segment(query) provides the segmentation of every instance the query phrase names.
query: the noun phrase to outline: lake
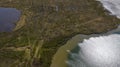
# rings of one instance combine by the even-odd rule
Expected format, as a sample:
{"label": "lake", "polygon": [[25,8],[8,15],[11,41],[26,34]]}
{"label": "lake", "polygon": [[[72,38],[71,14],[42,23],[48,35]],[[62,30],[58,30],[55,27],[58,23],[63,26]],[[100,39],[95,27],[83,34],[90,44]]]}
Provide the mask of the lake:
{"label": "lake", "polygon": [[0,7],[0,32],[10,32],[15,28],[16,24],[16,23],[20,18],[21,12],[18,10],[14,8],[6,8]]}

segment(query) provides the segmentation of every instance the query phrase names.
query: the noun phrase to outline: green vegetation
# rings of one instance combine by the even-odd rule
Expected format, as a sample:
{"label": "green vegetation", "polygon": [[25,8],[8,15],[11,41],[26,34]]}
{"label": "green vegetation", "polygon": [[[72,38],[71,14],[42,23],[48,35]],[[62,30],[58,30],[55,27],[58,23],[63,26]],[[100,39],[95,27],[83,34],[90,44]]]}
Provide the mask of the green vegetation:
{"label": "green vegetation", "polygon": [[[92,0],[0,0],[0,6],[3,7],[10,7],[15,8],[21,11],[22,13],[20,21],[19,19],[19,24],[15,24],[17,25],[15,29],[15,31],[8,33],[0,33],[0,58],[2,58],[0,61],[3,61],[3,63],[0,63],[1,66],[0,67],[32,67],[49,67],[50,66],[53,55],[56,53],[57,49],[65,43],[68,39],[77,34],[85,34],[100,33],[108,31],[117,27],[119,23],[120,20],[119,20],[113,16],[108,16],[108,12],[107,11],[103,9],[102,5],[94,0],[90,1]],[[6,64],[5,64],[7,59],[7,61],[10,61]],[[10,65],[8,66],[4,66],[4,64],[6,65]],[[22,18],[24,15],[26,17]],[[15,60],[10,60],[13,59]],[[14,62],[9,62],[12,61]],[[21,21],[21,25],[20,23]]]}

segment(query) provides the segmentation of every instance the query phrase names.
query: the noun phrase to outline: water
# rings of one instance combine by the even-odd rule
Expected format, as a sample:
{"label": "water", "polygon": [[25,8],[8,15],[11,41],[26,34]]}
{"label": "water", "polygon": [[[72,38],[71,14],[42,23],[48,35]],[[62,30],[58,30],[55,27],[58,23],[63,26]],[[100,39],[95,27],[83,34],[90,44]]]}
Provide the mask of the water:
{"label": "water", "polygon": [[69,61],[67,62],[69,66],[70,67],[120,67],[120,51],[119,53],[120,49],[120,35],[118,34],[111,34],[109,35],[105,36],[107,35],[96,37],[91,37],[87,39],[83,39],[85,40],[81,43],[78,43],[78,46],[73,50],[72,51],[69,55]]}
{"label": "water", "polygon": [[0,11],[0,32],[8,32],[12,31],[15,27],[15,23],[19,20],[21,12],[18,10],[14,8],[2,8],[1,6]]}
{"label": "water", "polygon": [[[101,34],[96,36],[95,37],[93,33],[92,38],[90,35],[86,35],[88,38],[85,37],[83,41],[78,43],[77,45],[78,45],[77,47],[72,50],[69,54],[67,63],[68,65],[68,67],[120,67],[120,51],[119,53],[120,49],[120,26],[117,28],[119,29],[113,30],[105,34]],[[120,18],[120,0],[97,0],[99,1],[103,4],[104,8],[108,10],[110,13],[110,15],[114,15],[118,18]]]}

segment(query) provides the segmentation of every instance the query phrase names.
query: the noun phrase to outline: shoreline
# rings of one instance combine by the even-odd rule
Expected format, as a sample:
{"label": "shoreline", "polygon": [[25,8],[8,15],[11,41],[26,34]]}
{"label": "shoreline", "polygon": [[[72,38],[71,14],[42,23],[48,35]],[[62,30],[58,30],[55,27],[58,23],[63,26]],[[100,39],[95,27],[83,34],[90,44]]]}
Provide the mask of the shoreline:
{"label": "shoreline", "polygon": [[67,62],[66,64],[67,61],[69,52],[73,49],[78,45],[78,43],[82,42],[84,38],[88,39],[89,37],[94,36],[96,37],[97,36],[101,34],[95,34],[87,35],[79,34],[75,36],[73,36],[69,41],[68,39],[67,43],[60,47],[56,53],[53,57],[52,62],[50,67],[67,67]]}
{"label": "shoreline", "polygon": [[89,35],[79,34],[75,36],[73,36],[69,41],[68,39],[67,43],[60,47],[56,53],[53,57],[52,62],[50,67],[67,67],[67,65],[66,60],[67,62],[69,52],[73,49],[78,45],[78,43],[82,42],[84,39],[87,39],[91,37],[95,37],[105,35],[113,34],[119,31],[120,31],[120,26],[119,24],[118,28],[112,30],[107,32],[108,33],[98,34],[93,34]]}
{"label": "shoreline", "polygon": [[[72,50],[74,46],[75,47],[77,45],[77,42],[79,41],[79,38],[77,38],[77,36],[74,37],[72,37],[72,39],[68,40],[68,42],[66,44],[60,47],[54,56],[52,61],[52,63],[50,67],[66,67],[68,65],[66,64],[67,56],[68,56],[69,50]],[[58,57],[59,57],[59,58]],[[57,58],[58,58],[58,59]]]}

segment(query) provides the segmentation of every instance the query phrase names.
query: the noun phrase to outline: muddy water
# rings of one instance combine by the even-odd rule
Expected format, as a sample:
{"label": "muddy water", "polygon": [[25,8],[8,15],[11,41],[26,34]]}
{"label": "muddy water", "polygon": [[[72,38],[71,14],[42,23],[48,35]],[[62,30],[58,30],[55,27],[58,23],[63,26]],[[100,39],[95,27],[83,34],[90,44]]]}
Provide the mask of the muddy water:
{"label": "muddy water", "polygon": [[[54,56],[52,62],[51,67],[67,67],[67,63],[69,63],[69,65],[72,65],[72,63],[66,61],[69,60],[67,59],[72,60],[72,59],[74,60],[72,61],[77,60],[72,58],[70,57],[71,55],[69,54],[76,53],[80,50],[77,48],[78,46],[77,47],[78,43],[82,42],[84,39],[87,39],[91,37],[96,37],[102,35],[118,34],[120,34],[120,25],[117,29],[110,31],[104,34],[97,34],[87,35],[83,35],[81,34],[77,35],[68,41],[64,46],[60,47],[56,54]],[[119,5],[120,6],[119,2],[120,4],[120,1],[118,0],[96,0],[99,1],[103,4],[104,8],[108,10],[111,14],[109,15],[113,15],[118,16],[116,17],[120,19],[120,12],[118,11],[120,11],[119,7],[120,9]],[[78,65],[73,62],[73,65],[74,66],[68,66],[71,67],[81,67],[79,66],[75,66]],[[83,65],[82,67],[84,67]]]}
{"label": "muddy water", "polygon": [[[109,35],[110,34],[118,33],[119,34],[120,31],[120,26],[117,29],[115,29],[104,34],[92,34],[92,35],[82,35],[82,34],[77,35],[70,39],[65,45],[59,48],[56,54],[54,56],[52,61],[51,67],[69,67],[67,65],[68,62],[67,61],[68,59],[72,59],[69,57],[69,54],[71,54],[71,52],[77,52],[79,49],[77,48],[78,46],[77,45],[78,45],[78,43],[82,42],[84,39],[87,39],[91,37],[96,37],[101,35]],[[73,50],[71,51],[71,50]],[[68,57],[69,57],[69,58]]]}

